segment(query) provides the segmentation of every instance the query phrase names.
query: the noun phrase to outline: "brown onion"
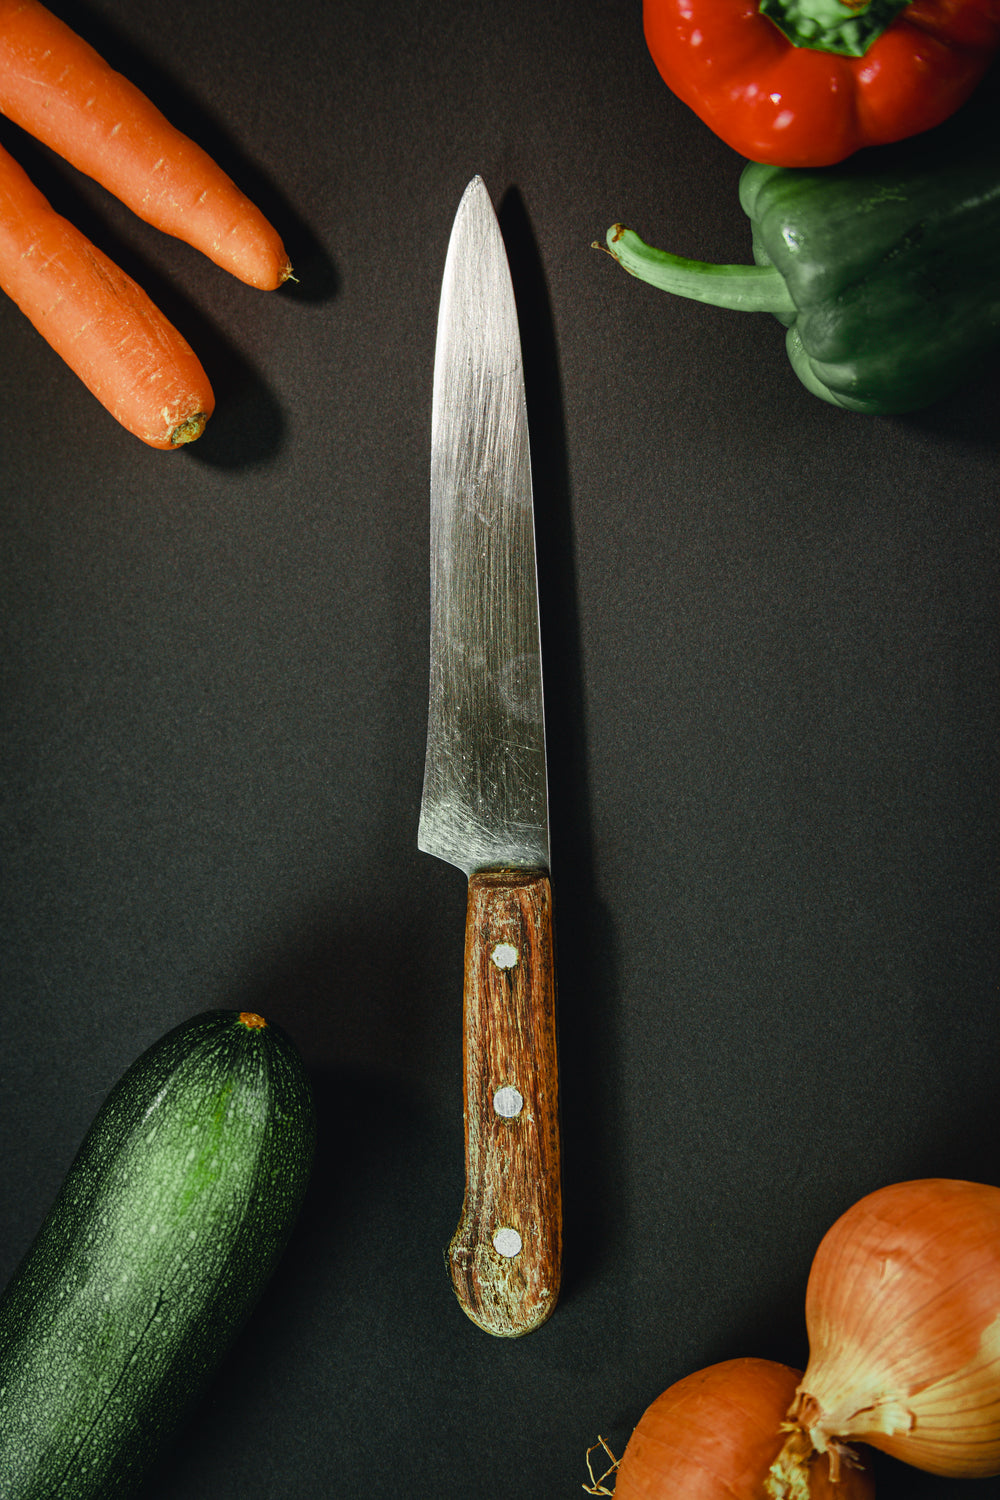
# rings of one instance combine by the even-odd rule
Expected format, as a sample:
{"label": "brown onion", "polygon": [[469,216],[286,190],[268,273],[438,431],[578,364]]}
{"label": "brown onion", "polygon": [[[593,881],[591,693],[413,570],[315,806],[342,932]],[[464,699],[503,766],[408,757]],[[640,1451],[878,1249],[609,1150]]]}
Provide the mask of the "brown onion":
{"label": "brown onion", "polygon": [[[619,1466],[614,1492],[615,1500],[765,1500],[872,1500],[875,1484],[866,1468],[841,1468],[841,1482],[831,1483],[828,1460],[819,1456],[799,1433],[788,1439],[783,1420],[802,1374],[774,1361],[746,1358],[726,1361],[685,1377],[665,1391],[645,1412],[630,1439]],[[591,1494],[610,1493],[596,1488]]]}
{"label": "brown onion", "polygon": [[984,1477],[1000,1473],[1000,1188],[950,1179],[926,1179],[887,1186],[861,1199],[832,1226],[817,1249],[807,1285],[806,1318],[811,1355],[789,1415],[820,1453],[831,1452],[833,1473],[842,1444],[856,1437],[919,1469],[946,1477]]}

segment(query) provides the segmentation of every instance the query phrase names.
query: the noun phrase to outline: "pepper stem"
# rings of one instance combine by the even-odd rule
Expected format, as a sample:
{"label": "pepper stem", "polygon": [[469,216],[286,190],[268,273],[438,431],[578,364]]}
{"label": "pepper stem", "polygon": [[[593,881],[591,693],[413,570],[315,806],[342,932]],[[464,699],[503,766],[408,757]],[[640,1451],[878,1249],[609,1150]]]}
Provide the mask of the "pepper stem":
{"label": "pepper stem", "polygon": [[854,57],[863,57],[911,0],[759,0],[758,10],[773,22],[794,46]]}
{"label": "pepper stem", "polygon": [[796,309],[780,273],[772,266],[721,265],[686,259],[649,246],[634,232],[619,224],[608,230],[606,240],[609,253],[630,274],[660,289],[705,303],[739,311],[794,315]]}

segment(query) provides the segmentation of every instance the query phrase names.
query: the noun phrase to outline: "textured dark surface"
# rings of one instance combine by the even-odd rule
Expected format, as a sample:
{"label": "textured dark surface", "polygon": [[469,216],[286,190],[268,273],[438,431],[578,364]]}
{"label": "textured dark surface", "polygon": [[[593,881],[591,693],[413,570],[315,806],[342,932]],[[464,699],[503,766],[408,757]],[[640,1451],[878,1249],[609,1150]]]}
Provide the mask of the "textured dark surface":
{"label": "textured dark surface", "polygon": [[[0,304],[0,585],[3,594],[0,946],[0,1277],[8,1277],[36,1231],[100,1101],[127,1064],[170,1026],[216,1004],[257,1010],[287,1028],[305,1055],[321,1110],[319,1156],[307,1204],[276,1279],[146,1500],[314,1500],[318,1496],[552,1500],[581,1493],[585,1450],[601,1432],[618,1452],[644,1407],[673,1379],[719,1359],[749,1354],[802,1363],[804,1279],[820,1236],[849,1203],[885,1181],[936,1174],[997,1181],[997,377],[908,418],[863,418],[821,404],[789,372],[778,323],[674,300],[630,280],[590,244],[617,220],[685,256],[749,261],[750,231],[735,198],[742,162],[667,92],[645,51],[638,4],[301,1],[285,6],[59,2],[55,7],[219,159],[283,230],[300,282],[276,294],[257,293],[148,227],[6,126],[0,134],[52,199],[146,287],[202,354],[219,402],[205,437],[178,455],[152,452],[118,429],[10,304]],[[443,1260],[462,1199],[461,985],[465,879],[415,848],[427,716],[429,411],[437,304],[449,231],[462,190],[480,172],[500,212],[521,309],[539,537],[562,1070],[566,1274],[557,1313],[534,1335],[509,1343],[479,1332],[458,1309]],[[883,1464],[879,1500],[955,1500],[956,1485]]]}

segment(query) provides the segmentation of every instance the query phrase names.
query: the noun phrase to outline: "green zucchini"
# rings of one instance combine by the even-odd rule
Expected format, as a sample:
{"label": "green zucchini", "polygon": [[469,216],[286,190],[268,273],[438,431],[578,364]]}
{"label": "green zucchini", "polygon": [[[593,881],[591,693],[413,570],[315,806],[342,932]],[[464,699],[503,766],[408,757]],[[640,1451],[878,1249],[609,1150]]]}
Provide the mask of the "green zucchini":
{"label": "green zucchini", "polygon": [[3,1500],[107,1500],[133,1494],[170,1432],[201,1393],[260,1294],[287,1240],[305,1191],[314,1151],[315,1120],[311,1093],[300,1057],[286,1034],[249,1012],[210,1011],[171,1030],[140,1057],[122,1077],[99,1111],[43,1225],[0,1300],[0,1495]]}

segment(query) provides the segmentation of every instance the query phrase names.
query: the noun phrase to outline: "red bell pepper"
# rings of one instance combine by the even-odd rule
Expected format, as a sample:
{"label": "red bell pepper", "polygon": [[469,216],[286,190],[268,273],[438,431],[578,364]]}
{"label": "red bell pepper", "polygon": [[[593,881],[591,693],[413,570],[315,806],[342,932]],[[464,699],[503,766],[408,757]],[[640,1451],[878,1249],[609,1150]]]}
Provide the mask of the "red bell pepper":
{"label": "red bell pepper", "polygon": [[941,124],[968,98],[1000,48],[1000,0],[644,0],[644,32],[652,58],[668,86],[725,142],[752,161],[787,167],[826,166],[844,159],[862,147],[901,140]]}

